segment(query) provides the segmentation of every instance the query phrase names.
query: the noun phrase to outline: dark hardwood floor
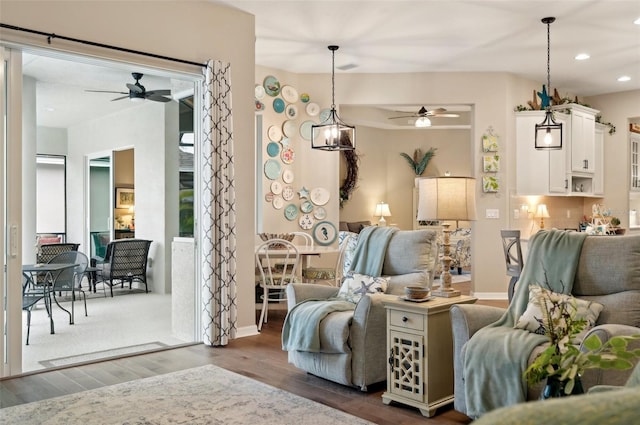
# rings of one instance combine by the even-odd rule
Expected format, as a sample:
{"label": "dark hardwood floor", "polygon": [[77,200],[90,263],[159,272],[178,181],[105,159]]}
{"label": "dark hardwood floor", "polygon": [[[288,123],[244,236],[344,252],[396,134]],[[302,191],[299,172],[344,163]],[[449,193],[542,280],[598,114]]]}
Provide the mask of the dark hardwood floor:
{"label": "dark hardwood floor", "polygon": [[[260,335],[233,340],[228,346],[211,348],[200,344],[83,365],[41,372],[0,381],[0,407],[6,407],[167,373],[208,364],[213,364],[301,396],[349,413],[379,424],[395,425],[429,423],[436,425],[471,423],[470,419],[449,407],[439,409],[434,417],[428,419],[422,416],[417,409],[393,403],[387,406],[382,403],[381,395],[386,388],[384,383],[375,386],[366,393],[310,375],[288,364],[286,352],[281,351],[280,335],[285,311],[270,311],[269,318]],[[484,304],[505,306],[506,302],[483,302]]]}

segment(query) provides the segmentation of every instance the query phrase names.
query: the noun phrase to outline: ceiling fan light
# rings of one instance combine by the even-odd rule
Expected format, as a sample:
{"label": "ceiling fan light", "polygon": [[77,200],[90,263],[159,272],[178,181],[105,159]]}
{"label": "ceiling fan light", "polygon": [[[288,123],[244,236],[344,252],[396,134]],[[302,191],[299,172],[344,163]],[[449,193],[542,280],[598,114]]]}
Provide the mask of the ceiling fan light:
{"label": "ceiling fan light", "polygon": [[430,127],[431,126],[431,122],[429,118],[427,117],[421,117],[415,120],[415,127],[420,128]]}

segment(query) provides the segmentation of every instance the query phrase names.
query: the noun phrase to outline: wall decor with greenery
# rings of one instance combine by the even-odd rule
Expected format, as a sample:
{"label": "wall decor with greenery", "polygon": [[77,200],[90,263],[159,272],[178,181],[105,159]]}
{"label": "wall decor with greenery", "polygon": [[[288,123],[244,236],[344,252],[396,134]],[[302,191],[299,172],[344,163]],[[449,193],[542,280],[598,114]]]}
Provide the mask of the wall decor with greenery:
{"label": "wall decor with greenery", "polygon": [[416,176],[421,176],[425,170],[429,162],[435,154],[436,148],[431,148],[423,154],[419,148],[414,151],[413,157],[412,157],[405,153],[400,153],[401,156],[406,159]]}

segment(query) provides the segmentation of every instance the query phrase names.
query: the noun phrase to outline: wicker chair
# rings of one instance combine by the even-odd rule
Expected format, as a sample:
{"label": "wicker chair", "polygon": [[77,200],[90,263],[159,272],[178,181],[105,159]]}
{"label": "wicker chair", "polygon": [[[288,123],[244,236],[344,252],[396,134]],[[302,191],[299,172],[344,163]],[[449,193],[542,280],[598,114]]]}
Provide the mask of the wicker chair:
{"label": "wicker chair", "polygon": [[146,273],[149,249],[152,241],[140,239],[123,239],[110,242],[107,246],[104,258],[96,257],[92,258],[92,264],[99,269],[96,274],[97,282],[102,282],[110,287],[111,296],[113,297],[113,286],[119,283],[124,288],[124,281],[129,282],[129,287],[131,290],[133,281],[138,281],[144,283],[145,287],[145,293],[148,293],[147,277]]}

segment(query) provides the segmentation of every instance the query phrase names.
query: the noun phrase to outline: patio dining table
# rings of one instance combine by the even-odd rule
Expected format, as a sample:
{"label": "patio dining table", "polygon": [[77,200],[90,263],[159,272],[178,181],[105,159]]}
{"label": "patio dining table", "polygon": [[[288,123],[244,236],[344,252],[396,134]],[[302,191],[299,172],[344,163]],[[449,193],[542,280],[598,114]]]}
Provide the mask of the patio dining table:
{"label": "patio dining table", "polygon": [[[70,263],[37,263],[35,264],[26,264],[22,266],[22,271],[27,280],[26,284],[31,288],[23,288],[23,291],[41,291],[44,296],[45,303],[48,307],[47,309],[50,322],[50,333],[55,334],[51,300],[51,294],[56,280],[62,271],[66,269],[76,267],[78,264]],[[45,274],[44,283],[38,284],[34,276],[40,273]],[[56,299],[56,304],[70,316],[70,323],[73,323],[72,313],[61,306]]]}

